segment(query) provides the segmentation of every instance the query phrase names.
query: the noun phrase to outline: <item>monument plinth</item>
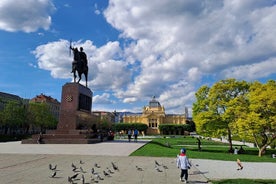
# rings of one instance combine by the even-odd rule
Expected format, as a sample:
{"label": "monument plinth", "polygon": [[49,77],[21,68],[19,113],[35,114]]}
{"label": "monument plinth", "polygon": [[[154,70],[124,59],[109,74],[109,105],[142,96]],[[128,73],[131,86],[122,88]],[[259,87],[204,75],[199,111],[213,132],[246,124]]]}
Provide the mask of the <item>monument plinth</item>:
{"label": "monument plinth", "polygon": [[57,131],[61,131],[74,130],[78,128],[78,112],[81,111],[84,113],[91,114],[92,98],[93,94],[91,90],[88,88],[83,86],[78,83],[68,83],[63,86],[62,90],[61,105],[60,107],[59,122],[57,126]]}
{"label": "monument plinth", "polygon": [[62,93],[59,120],[56,130],[47,131],[46,134],[38,135],[33,135],[32,138],[33,139],[23,140],[22,143],[37,143],[37,142],[41,136],[41,143],[52,144],[85,144],[99,142],[95,132],[92,131],[92,127],[97,127],[96,123],[97,121],[96,117],[93,116],[91,112],[93,92],[88,88],[78,83],[66,83],[62,88]]}

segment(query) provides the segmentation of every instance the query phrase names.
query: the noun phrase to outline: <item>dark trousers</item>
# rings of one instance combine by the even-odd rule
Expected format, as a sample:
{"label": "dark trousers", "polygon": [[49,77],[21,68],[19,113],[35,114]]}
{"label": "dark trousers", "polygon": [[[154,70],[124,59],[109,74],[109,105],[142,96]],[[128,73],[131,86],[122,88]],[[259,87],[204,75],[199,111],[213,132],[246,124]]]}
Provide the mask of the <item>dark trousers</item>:
{"label": "dark trousers", "polygon": [[184,175],[185,180],[188,180],[188,170],[186,169],[181,169],[181,173],[180,177],[183,178]]}

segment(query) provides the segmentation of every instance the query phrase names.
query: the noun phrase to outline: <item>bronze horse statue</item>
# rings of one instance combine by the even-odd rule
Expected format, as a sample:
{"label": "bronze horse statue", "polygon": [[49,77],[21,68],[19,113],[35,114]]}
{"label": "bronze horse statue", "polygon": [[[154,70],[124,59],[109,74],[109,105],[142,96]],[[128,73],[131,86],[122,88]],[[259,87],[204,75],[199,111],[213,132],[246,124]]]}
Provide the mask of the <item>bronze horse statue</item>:
{"label": "bronze horse statue", "polygon": [[72,48],[70,45],[70,49],[74,50],[73,51],[74,56],[74,60],[72,64],[72,71],[74,78],[74,82],[76,82],[76,76],[77,78],[76,71],[78,74],[79,78],[77,82],[78,84],[82,78],[82,74],[84,74],[86,83],[86,87],[87,87],[88,69],[87,63],[87,59],[86,55],[83,51],[83,49],[84,48],[80,47],[80,51],[79,52],[77,48]]}

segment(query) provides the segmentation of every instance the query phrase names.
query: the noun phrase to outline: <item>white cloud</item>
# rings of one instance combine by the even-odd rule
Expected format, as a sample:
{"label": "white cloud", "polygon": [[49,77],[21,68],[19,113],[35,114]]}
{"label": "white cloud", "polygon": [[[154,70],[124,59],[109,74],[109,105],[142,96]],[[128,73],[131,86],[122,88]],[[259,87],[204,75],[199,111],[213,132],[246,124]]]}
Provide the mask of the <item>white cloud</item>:
{"label": "white cloud", "polygon": [[0,29],[11,32],[21,31],[29,33],[30,32],[34,32],[41,28],[45,30],[48,30],[51,24],[51,14],[55,10],[55,6],[53,4],[51,0],[26,0],[22,1],[14,0],[1,0],[0,5]]}
{"label": "white cloud", "polygon": [[275,57],[261,62],[252,64],[251,64],[240,66],[236,66],[229,69],[223,71],[222,74],[223,75],[228,78],[233,78],[233,76],[238,79],[247,80],[251,81],[256,79],[257,78],[262,78],[267,77],[271,74],[275,73],[276,59]]}
{"label": "white cloud", "polygon": [[[276,6],[274,0],[260,1],[248,0],[216,1],[204,0],[200,1],[188,0],[175,0],[172,4],[172,0],[153,0],[149,1],[137,0],[130,1],[110,0],[107,10],[102,11],[108,23],[121,32],[120,38],[121,44],[117,41],[108,42],[100,47],[96,47],[92,41],[80,41],[73,44],[78,47],[83,46],[89,58],[89,86],[94,90],[104,91],[107,93],[95,99],[100,103],[105,98],[109,100],[108,91],[124,103],[142,102],[154,95],[169,112],[183,113],[185,106],[191,107],[197,87],[206,82],[207,77],[215,82],[226,77],[254,80],[276,74],[271,66],[275,66],[276,46]],[[64,78],[72,77],[70,73],[72,57],[68,57],[68,41],[61,40],[36,47],[35,53],[39,68],[50,70],[53,77]],[[97,3],[93,10],[98,11]]]}
{"label": "white cloud", "polygon": [[104,93],[101,95],[95,95],[93,98],[93,104],[110,104],[114,103],[114,101],[110,99],[110,94],[108,93]]}
{"label": "white cloud", "polygon": [[[266,67],[276,61],[269,59],[276,55],[276,32],[276,7],[274,1],[209,1],[177,0],[172,3],[170,0],[158,1],[160,0],[144,1],[130,1],[110,0],[108,8],[104,12],[106,19],[112,26],[121,31],[121,38],[130,40],[134,40],[124,48],[126,60],[135,68],[136,75],[133,79],[133,83],[129,84],[127,89],[119,90],[116,94],[118,98],[123,98],[125,102],[132,102],[142,100],[146,97],[154,95],[159,96],[165,106],[183,109],[183,105],[191,105],[195,87],[200,85],[202,79],[206,76],[214,76],[216,81],[228,76],[238,78],[256,79],[276,73],[272,70]],[[250,72],[244,72],[244,68],[250,68]]]}
{"label": "white cloud", "polygon": [[[88,85],[94,90],[112,90],[124,88],[124,86],[128,84],[131,78],[130,74],[127,70],[127,66],[125,62],[120,59],[120,48],[118,42],[110,42],[100,48],[96,48],[92,41],[88,40],[84,42],[80,41],[72,43],[72,47],[83,47],[87,55],[88,61],[89,72],[88,81]],[[73,58],[73,53],[70,56],[69,41],[65,40],[58,40],[60,41],[50,42],[46,44],[38,46],[33,52],[38,61],[38,67],[45,70],[49,70],[54,78],[72,78],[71,70]]]}

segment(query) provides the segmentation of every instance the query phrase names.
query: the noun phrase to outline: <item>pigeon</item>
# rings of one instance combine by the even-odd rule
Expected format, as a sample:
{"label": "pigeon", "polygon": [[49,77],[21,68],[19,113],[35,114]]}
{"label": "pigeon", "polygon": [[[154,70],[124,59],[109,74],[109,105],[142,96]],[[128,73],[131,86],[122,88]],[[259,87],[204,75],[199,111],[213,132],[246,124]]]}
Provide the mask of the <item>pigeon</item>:
{"label": "pigeon", "polygon": [[103,172],[104,176],[110,176],[104,169]]}
{"label": "pigeon", "polygon": [[69,183],[73,183],[73,181],[71,177],[69,175],[68,177],[68,181]]}
{"label": "pigeon", "polygon": [[169,168],[165,165],[162,165],[164,169],[168,169]]}
{"label": "pigeon", "polygon": [[57,169],[57,165],[56,164],[53,168],[52,166],[52,170],[56,170]]}
{"label": "pigeon", "polygon": [[78,175],[78,173],[75,174],[69,178],[73,179],[76,179]]}
{"label": "pigeon", "polygon": [[94,174],[95,171],[93,167],[91,170],[92,175],[93,174]]}
{"label": "pigeon", "polygon": [[100,166],[96,163],[93,165],[97,168],[100,168]]}
{"label": "pigeon", "polygon": [[160,166],[160,165],[155,159],[155,165]]}
{"label": "pigeon", "polygon": [[74,172],[79,172],[76,167],[71,170]]}
{"label": "pigeon", "polygon": [[97,179],[101,180],[105,180],[98,174],[96,174]]}
{"label": "pigeon", "polygon": [[82,169],[84,168],[80,167],[80,171],[83,173],[87,173]]}
{"label": "pigeon", "polygon": [[55,177],[57,173],[56,174],[56,170],[51,176],[53,179]]}
{"label": "pigeon", "polygon": [[82,175],[81,179],[82,183],[83,184],[85,184],[85,178],[83,174]]}
{"label": "pigeon", "polygon": [[71,166],[74,168],[78,168],[72,163]]}
{"label": "pigeon", "polygon": [[57,166],[56,164],[54,168],[51,163],[50,165],[49,163],[49,169],[52,170],[56,170]]}
{"label": "pigeon", "polygon": [[161,170],[157,167],[155,167],[155,170],[159,172],[162,172],[162,170]]}
{"label": "pigeon", "polygon": [[143,171],[143,169],[137,166],[136,165],[136,169],[139,171]]}
{"label": "pigeon", "polygon": [[79,163],[82,164],[86,163],[85,162],[84,163],[81,159]]}
{"label": "pigeon", "polygon": [[240,167],[236,170],[242,170],[243,168],[242,164],[240,160],[241,159],[237,159],[237,165]]}
{"label": "pigeon", "polygon": [[107,166],[107,171],[111,174],[115,173],[112,171],[111,171]]}
{"label": "pigeon", "polygon": [[113,162],[112,162],[111,162],[113,169],[119,171],[118,165],[117,167]]}

